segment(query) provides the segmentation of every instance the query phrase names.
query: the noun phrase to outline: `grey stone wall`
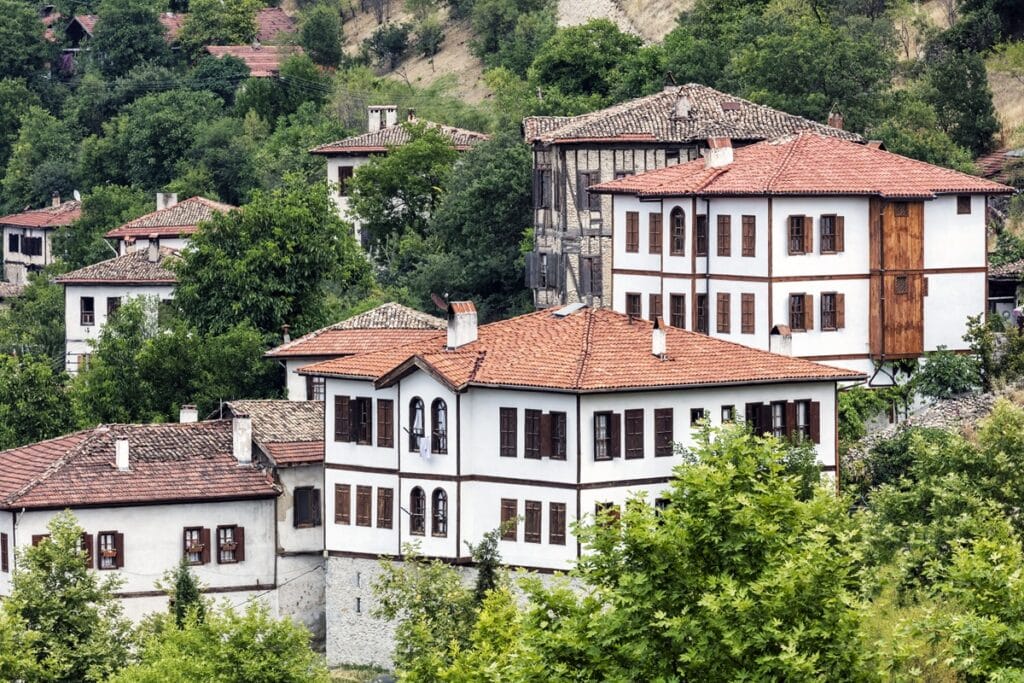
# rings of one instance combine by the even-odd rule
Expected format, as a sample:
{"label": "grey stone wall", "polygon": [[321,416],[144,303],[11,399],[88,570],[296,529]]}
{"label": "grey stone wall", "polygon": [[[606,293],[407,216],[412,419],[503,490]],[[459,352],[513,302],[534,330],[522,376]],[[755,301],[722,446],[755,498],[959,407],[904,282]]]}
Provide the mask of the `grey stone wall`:
{"label": "grey stone wall", "polygon": [[314,647],[322,650],[326,634],[325,615],[325,561],[320,553],[278,557],[278,612],[281,617],[288,617],[309,629],[312,635]]}

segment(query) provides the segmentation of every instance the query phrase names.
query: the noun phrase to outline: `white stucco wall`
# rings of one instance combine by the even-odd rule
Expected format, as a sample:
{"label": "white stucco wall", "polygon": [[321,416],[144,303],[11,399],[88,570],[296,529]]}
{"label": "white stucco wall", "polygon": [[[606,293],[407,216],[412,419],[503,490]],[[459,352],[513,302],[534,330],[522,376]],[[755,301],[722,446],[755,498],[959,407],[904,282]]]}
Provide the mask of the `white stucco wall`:
{"label": "white stucco wall", "polygon": [[0,570],[0,596],[9,595],[11,588],[11,579],[15,566],[16,531],[15,522],[15,516],[12,512],[0,510],[0,533],[7,533],[8,541],[8,557],[7,555],[8,568],[7,572]]}
{"label": "white stucco wall", "polygon": [[[53,262],[54,258],[52,251],[52,236],[55,229],[49,228],[38,228],[8,225],[3,227],[2,234],[2,244],[4,267],[4,279],[15,284],[23,284],[27,283],[28,268],[31,266],[40,268]],[[30,256],[20,252],[10,252],[9,247],[9,237],[12,233],[22,237],[42,237],[42,254]]]}
{"label": "white stucco wall", "polygon": [[985,197],[981,195],[971,195],[971,214],[957,214],[957,195],[943,195],[931,201],[924,202],[924,265],[925,269],[947,268],[982,267],[986,265],[986,218]]}
{"label": "white stucco wall", "polygon": [[[791,197],[775,197],[772,201],[772,277],[778,277],[860,274],[869,272],[869,199],[865,197]],[[793,255],[788,254],[788,220],[791,215],[807,215],[812,217],[814,230],[813,253]],[[834,254],[820,254],[820,215],[833,214],[844,217],[845,248],[843,252]]]}
{"label": "white stucco wall", "polygon": [[[118,248],[118,253],[122,255],[140,250],[148,249],[150,241],[147,237],[138,237],[130,244],[126,243],[124,239],[119,239],[117,244]],[[176,237],[163,237],[157,240],[160,247],[172,249],[178,251],[185,249],[190,242],[190,238],[186,236],[180,236]]]}

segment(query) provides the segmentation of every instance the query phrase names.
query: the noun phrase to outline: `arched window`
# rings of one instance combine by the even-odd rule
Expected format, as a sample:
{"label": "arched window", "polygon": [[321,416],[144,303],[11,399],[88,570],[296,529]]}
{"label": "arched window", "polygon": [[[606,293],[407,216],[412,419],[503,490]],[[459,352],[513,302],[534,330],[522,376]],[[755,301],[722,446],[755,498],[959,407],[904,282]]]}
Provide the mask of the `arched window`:
{"label": "arched window", "polygon": [[446,492],[440,488],[436,488],[432,494],[432,536],[447,537],[448,504],[448,498]]}
{"label": "arched window", "polygon": [[444,400],[439,398],[432,401],[431,414],[432,425],[431,442],[431,451],[434,453],[443,454],[447,453],[447,407]]}
{"label": "arched window", "polygon": [[409,449],[414,452],[420,450],[420,438],[424,436],[424,403],[419,397],[415,397],[410,401],[409,418]]}
{"label": "arched window", "polygon": [[671,232],[670,241],[670,255],[679,256],[685,255],[685,212],[679,207],[675,207],[670,214],[670,228]]}
{"label": "arched window", "polygon": [[425,511],[426,503],[424,490],[420,487],[414,487],[410,493],[410,535],[425,535]]}

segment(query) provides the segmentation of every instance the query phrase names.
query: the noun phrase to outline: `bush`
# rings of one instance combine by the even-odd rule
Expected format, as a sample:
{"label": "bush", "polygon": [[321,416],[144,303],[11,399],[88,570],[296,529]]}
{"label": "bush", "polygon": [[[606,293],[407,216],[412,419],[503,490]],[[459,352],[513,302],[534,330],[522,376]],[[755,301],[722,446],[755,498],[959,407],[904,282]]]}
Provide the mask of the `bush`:
{"label": "bush", "polygon": [[389,23],[381,26],[363,43],[380,67],[392,70],[397,67],[406,56],[410,46],[410,40],[411,26],[406,23]]}
{"label": "bush", "polygon": [[970,356],[956,353],[949,350],[944,346],[939,346],[938,350],[926,354],[926,361],[923,367],[914,377],[913,384],[918,393],[925,397],[936,399],[945,399],[973,392],[981,386],[981,378],[977,360]]}
{"label": "bush", "polygon": [[443,27],[437,19],[432,17],[428,17],[421,22],[416,29],[415,40],[415,50],[421,55],[426,58],[431,58],[435,56],[439,50],[445,36]]}

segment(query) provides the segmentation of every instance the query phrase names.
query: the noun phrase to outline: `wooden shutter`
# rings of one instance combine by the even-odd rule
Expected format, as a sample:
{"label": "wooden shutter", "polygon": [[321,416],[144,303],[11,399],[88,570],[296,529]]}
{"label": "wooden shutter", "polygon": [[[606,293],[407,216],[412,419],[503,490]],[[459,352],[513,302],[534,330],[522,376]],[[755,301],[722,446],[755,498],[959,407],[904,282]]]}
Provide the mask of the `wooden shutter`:
{"label": "wooden shutter", "polygon": [[845,248],[845,221],[844,216],[835,216],[835,234],[834,243],[836,252],[843,252]]}
{"label": "wooden shutter", "polygon": [[727,257],[731,255],[731,216],[725,215],[719,215],[717,218],[717,255]]}
{"label": "wooden shutter", "polygon": [[655,429],[655,450],[654,455],[657,457],[672,456],[673,426],[673,408],[661,408],[654,411]]}
{"label": "wooden shutter", "polygon": [[525,256],[525,272],[526,288],[534,288],[538,287],[538,253],[530,251]]}
{"label": "wooden shutter", "polygon": [[123,568],[125,560],[124,537],[123,533],[119,532],[114,532],[114,546],[116,550],[115,567],[118,568]]}
{"label": "wooden shutter", "polygon": [[556,503],[552,502],[549,506],[549,544],[565,545],[566,532],[566,507],[564,503]]}
{"label": "wooden shutter", "polygon": [[587,194],[585,189],[589,182],[589,174],[582,171],[577,171],[576,179],[577,187],[577,194],[576,201],[578,210],[587,208],[586,199]]}
{"label": "wooden shutter", "polygon": [[771,406],[768,404],[759,404],[757,410],[757,425],[756,432],[759,436],[772,431],[772,425]]}
{"label": "wooden shutter", "polygon": [[662,294],[649,294],[649,319],[653,322],[658,317],[663,317]]}
{"label": "wooden shutter", "polygon": [[313,525],[318,526],[322,523],[321,504],[321,490],[318,488],[313,488],[309,490],[310,512]]}
{"label": "wooden shutter", "polygon": [[639,213],[635,211],[627,211],[625,216],[626,220],[626,251],[632,253],[639,252]]}
{"label": "wooden shutter", "polygon": [[662,223],[662,213],[651,213],[649,216],[649,254],[658,254],[662,253],[663,234]]}
{"label": "wooden shutter", "polygon": [[351,487],[347,484],[335,484],[335,524],[350,524],[351,494]]}
{"label": "wooden shutter", "polygon": [[835,296],[835,313],[836,329],[842,329],[845,327],[845,295],[841,293],[837,293]]}
{"label": "wooden shutter", "polygon": [[726,334],[730,333],[731,315],[731,297],[729,293],[717,293],[717,299],[716,324],[717,332]]}
{"label": "wooden shutter", "polygon": [[591,268],[591,293],[597,296],[603,296],[603,268],[601,256],[592,256],[589,261]]}
{"label": "wooden shutter", "polygon": [[372,487],[361,485],[356,487],[356,526],[371,526]]}
{"label": "wooden shutter", "polygon": [[236,526],[234,533],[234,539],[236,544],[235,555],[235,562],[241,562],[245,560],[245,542],[244,527]]}
{"label": "wooden shutter", "polygon": [[391,529],[392,525],[393,495],[392,489],[378,487],[377,492],[377,527]]}
{"label": "wooden shutter", "polygon": [[306,400],[313,400],[314,393],[313,392],[313,376],[305,376],[306,392]]}
{"label": "wooden shutter", "polygon": [[517,516],[517,499],[509,499],[501,498],[501,511],[500,515],[502,533],[501,538],[505,540],[513,541],[517,540],[517,523],[513,521]]}
{"label": "wooden shutter", "polygon": [[378,399],[377,404],[377,447],[394,448],[394,414],[393,401],[390,399]]}
{"label": "wooden shutter", "polygon": [[809,421],[810,437],[813,443],[818,444],[820,443],[820,402],[815,401],[811,401],[809,407]]}
{"label": "wooden shutter", "polygon": [[795,432],[797,417],[796,403],[791,401],[785,404],[785,425],[784,432],[786,436],[791,438]]}
{"label": "wooden shutter", "polygon": [[351,425],[350,400],[348,396],[334,396],[334,440],[337,442],[349,442],[351,439]]}
{"label": "wooden shutter", "polygon": [[0,533],[0,572],[9,573],[9,554],[8,535],[5,533]]}
{"label": "wooden shutter", "polygon": [[542,458],[546,457],[550,458],[554,452],[553,443],[552,414],[547,413],[540,415],[540,455]]}
{"label": "wooden shutter", "polygon": [[814,329],[814,318],[813,295],[804,295],[804,329],[809,331]]}
{"label": "wooden shutter", "polygon": [[365,406],[365,420],[361,420],[360,427],[360,438],[359,443],[373,445],[373,400],[370,398],[362,398],[359,402]]}
{"label": "wooden shutter", "polygon": [[610,458],[616,458],[621,456],[621,413],[612,413],[610,416],[610,424],[609,433],[610,437],[609,454]]}
{"label": "wooden shutter", "polygon": [[83,533],[81,536],[81,546],[86,554],[86,566],[89,568],[94,568],[95,566],[94,560],[95,556],[94,547],[94,538],[92,534]]}
{"label": "wooden shutter", "polygon": [[813,218],[810,216],[803,216],[803,237],[804,243],[803,248],[803,252],[808,254],[813,253]]}
{"label": "wooden shutter", "polygon": [[539,501],[532,501],[526,500],[525,508],[524,541],[530,543],[540,543],[542,531],[542,503]]}
{"label": "wooden shutter", "polygon": [[580,257],[579,262],[579,293],[581,297],[592,293],[592,274],[591,259],[587,257]]}
{"label": "wooden shutter", "polygon": [[204,564],[210,563],[211,559],[211,536],[210,529],[205,527],[200,529],[200,542],[203,548],[201,555],[201,563]]}

